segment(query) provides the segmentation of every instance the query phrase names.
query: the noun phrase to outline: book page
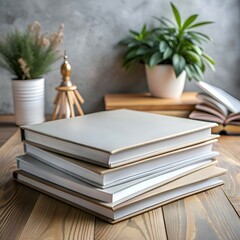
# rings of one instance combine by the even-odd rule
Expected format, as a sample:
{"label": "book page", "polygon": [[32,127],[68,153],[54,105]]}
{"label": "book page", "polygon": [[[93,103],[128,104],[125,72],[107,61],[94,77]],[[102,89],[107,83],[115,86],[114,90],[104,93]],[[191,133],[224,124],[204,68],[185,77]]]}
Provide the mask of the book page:
{"label": "book page", "polygon": [[226,116],[222,113],[211,107],[210,106],[203,103],[204,104],[197,104],[195,107],[196,111],[197,110],[203,111],[216,116],[222,119],[223,120],[227,119],[226,118]]}
{"label": "book page", "polygon": [[207,121],[214,122],[220,124],[224,124],[225,122],[225,121],[218,117],[214,115],[210,114],[209,113],[197,110],[195,110],[190,113],[189,118],[194,119]]}
{"label": "book page", "polygon": [[238,114],[230,114],[227,119],[226,118],[225,124],[229,124],[238,125],[240,126],[240,113],[236,113]]}
{"label": "book page", "polygon": [[217,111],[222,112],[223,115],[225,116],[229,115],[229,113],[230,111],[222,104],[210,96],[206,93],[201,92],[203,93],[197,93],[197,98],[202,102],[200,103],[205,104],[211,107],[212,108],[216,109]]}

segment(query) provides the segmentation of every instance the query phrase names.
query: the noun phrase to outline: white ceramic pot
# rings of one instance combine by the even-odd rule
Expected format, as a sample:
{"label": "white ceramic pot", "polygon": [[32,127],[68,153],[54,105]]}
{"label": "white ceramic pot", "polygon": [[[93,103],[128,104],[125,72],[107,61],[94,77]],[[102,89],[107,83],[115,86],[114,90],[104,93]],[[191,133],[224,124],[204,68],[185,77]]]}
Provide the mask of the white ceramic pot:
{"label": "white ceramic pot", "polygon": [[45,121],[45,78],[38,78],[40,79],[26,80],[12,80],[12,85],[14,104],[15,118],[15,122],[18,126],[32,124],[40,123]]}
{"label": "white ceramic pot", "polygon": [[184,87],[186,79],[186,72],[184,71],[176,78],[175,72],[174,71],[172,65],[158,65],[151,68],[149,66],[145,65],[146,76],[150,93],[155,97],[166,98],[179,98],[182,94]]}

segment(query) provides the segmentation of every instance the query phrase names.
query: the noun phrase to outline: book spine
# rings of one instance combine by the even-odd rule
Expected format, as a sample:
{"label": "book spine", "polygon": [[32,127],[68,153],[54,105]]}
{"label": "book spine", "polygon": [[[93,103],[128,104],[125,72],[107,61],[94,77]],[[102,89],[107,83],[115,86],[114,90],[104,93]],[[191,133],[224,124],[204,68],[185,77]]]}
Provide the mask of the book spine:
{"label": "book spine", "polygon": [[21,138],[22,143],[24,140],[26,140],[25,137],[25,132],[23,128],[20,128]]}

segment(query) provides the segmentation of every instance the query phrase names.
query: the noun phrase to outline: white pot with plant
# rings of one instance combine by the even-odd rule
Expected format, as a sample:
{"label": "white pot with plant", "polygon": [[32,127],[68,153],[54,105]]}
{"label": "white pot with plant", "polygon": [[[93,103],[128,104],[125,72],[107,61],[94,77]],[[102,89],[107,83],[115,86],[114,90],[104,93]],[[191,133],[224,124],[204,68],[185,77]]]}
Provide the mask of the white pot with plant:
{"label": "white pot with plant", "polygon": [[184,88],[185,79],[200,81],[204,79],[203,74],[207,65],[214,71],[214,60],[208,55],[204,51],[202,47],[203,42],[212,41],[206,34],[196,31],[195,28],[212,23],[211,21],[196,22],[198,15],[196,14],[190,16],[183,22],[179,12],[175,5],[171,2],[171,6],[175,21],[174,23],[166,17],[156,18],[159,22],[159,25],[148,30],[145,23],[140,32],[130,30],[131,36],[125,39],[120,42],[120,44],[128,47],[123,59],[123,65],[126,69],[138,63],[145,64],[146,73],[149,89],[153,97],[173,98],[177,98],[181,96]]}
{"label": "white pot with plant", "polygon": [[58,31],[49,35],[42,33],[41,26],[38,22],[34,22],[33,24],[29,25],[27,30],[23,32],[17,30],[8,34],[0,39],[0,66],[7,70],[15,76],[12,80],[12,87],[14,104],[15,122],[18,125],[24,125],[45,122],[45,79],[43,76],[50,71],[52,64],[56,62],[61,56],[59,49],[63,39],[63,25],[61,25]]}

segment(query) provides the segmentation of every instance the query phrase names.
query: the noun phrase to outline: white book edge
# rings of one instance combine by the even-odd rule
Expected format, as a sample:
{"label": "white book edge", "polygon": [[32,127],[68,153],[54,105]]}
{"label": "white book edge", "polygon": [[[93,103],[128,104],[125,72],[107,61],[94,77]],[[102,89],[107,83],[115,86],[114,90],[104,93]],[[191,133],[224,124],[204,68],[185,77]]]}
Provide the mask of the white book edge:
{"label": "white book edge", "polygon": [[[112,154],[95,149],[75,144],[59,139],[54,139],[54,142],[51,137],[37,133],[33,133],[32,131],[25,130],[25,137],[27,141],[39,144],[44,148],[49,149],[55,152],[66,155],[93,163],[98,164],[109,167],[116,167],[138,161],[143,159],[161,154],[185,147],[202,142],[211,137],[211,128],[207,128],[181,135],[173,138],[165,139],[138,147],[120,151],[114,154]],[[218,126],[215,123],[214,126]]]}
{"label": "white book edge", "polygon": [[26,172],[53,183],[71,190],[79,193],[99,200],[104,202],[113,203],[112,207],[113,206],[136,196],[142,193],[150,190],[155,188],[184,175],[211,163],[211,159],[207,159],[197,163],[175,170],[171,172],[160,175],[155,174],[148,179],[146,177],[139,180],[142,181],[138,183],[139,179],[123,184],[113,187],[105,189],[101,189],[93,186],[85,182],[75,178],[58,170],[47,165],[29,156],[26,155],[17,157],[17,164],[20,169]]}
{"label": "white book edge", "polygon": [[131,215],[135,213],[137,214],[143,212],[143,209],[147,211],[157,207],[161,205],[161,203],[168,202],[171,200],[175,200],[195,193],[196,192],[200,192],[207,189],[223,184],[223,181],[219,177],[215,177],[211,179],[204,180],[200,182],[188,185],[162,193],[155,195],[150,198],[138,202],[123,208],[121,208],[115,211],[95,203],[86,200],[62,191],[22,175],[17,174],[17,180],[22,183],[42,191],[52,196],[58,197],[62,200],[79,207],[83,207],[83,208],[101,215],[105,218],[112,220],[117,220]]}
{"label": "white book edge", "polygon": [[78,164],[80,160],[68,159],[63,156],[56,154],[50,152],[28,144],[29,143],[25,143],[25,153],[47,164],[71,175],[80,179],[88,182],[100,188],[104,188],[116,185],[123,182],[133,180],[142,176],[149,175],[149,171],[151,171],[151,174],[164,170],[164,165],[166,169],[170,164],[183,161],[189,161],[192,159],[196,158],[200,160],[202,159],[213,158],[219,154],[211,151],[213,143],[217,141],[216,139],[196,145],[176,151],[157,156],[138,162],[138,164],[131,164],[126,167],[121,167],[116,170],[114,169],[108,173],[102,175],[85,168]]}

